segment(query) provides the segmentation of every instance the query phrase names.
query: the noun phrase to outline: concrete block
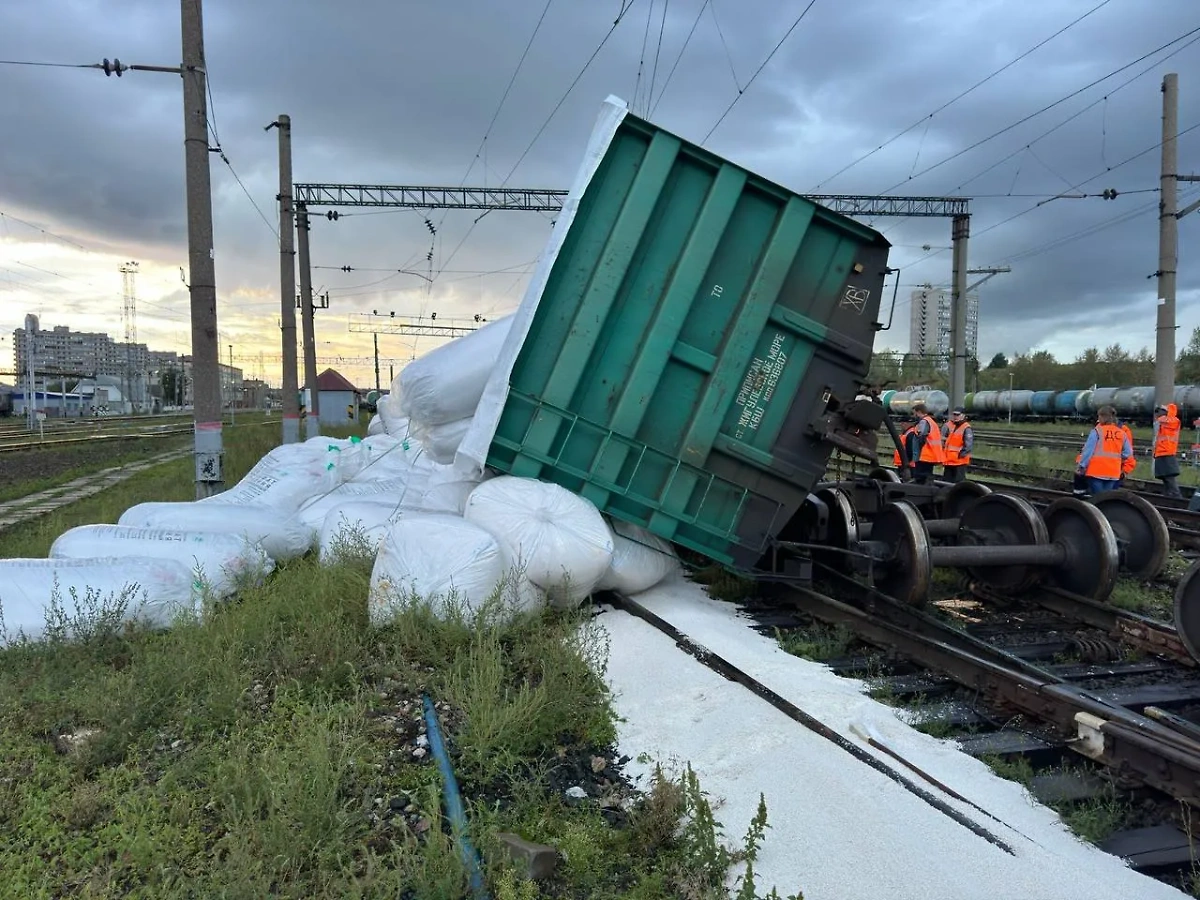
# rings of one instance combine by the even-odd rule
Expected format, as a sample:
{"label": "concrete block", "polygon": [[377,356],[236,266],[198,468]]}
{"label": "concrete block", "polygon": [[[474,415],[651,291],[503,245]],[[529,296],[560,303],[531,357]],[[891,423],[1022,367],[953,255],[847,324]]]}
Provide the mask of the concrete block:
{"label": "concrete block", "polygon": [[552,875],[558,860],[557,850],[553,847],[528,841],[513,833],[498,833],[497,837],[502,847],[512,860],[524,870],[525,877],[535,881],[544,880]]}

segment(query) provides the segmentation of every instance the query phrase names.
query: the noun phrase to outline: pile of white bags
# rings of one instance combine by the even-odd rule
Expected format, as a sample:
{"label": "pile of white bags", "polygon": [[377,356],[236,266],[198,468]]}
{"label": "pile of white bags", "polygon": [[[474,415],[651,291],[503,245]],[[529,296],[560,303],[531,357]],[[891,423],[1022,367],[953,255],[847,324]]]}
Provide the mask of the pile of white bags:
{"label": "pile of white bags", "polygon": [[367,436],[373,436],[386,433],[383,421],[378,411],[376,414],[372,415],[368,423]]}
{"label": "pile of white bags", "polygon": [[429,425],[417,419],[409,419],[412,438],[418,442],[432,461],[444,465],[452,464],[459,445],[471,425],[471,418],[465,418],[443,424]]}
{"label": "pile of white bags", "polygon": [[647,530],[638,526],[620,520],[610,519],[610,526],[613,532],[614,548],[610,567],[595,586],[599,590],[612,590],[627,594],[635,594],[648,590],[679,571],[678,560],[670,544]]}
{"label": "pile of white bags", "polygon": [[82,559],[129,556],[172,560],[187,566],[202,584],[208,595],[219,599],[231,595],[241,586],[258,582],[273,570],[274,564],[257,543],[237,534],[140,528],[118,525],[96,524],[72,528],[58,537],[50,548],[50,559]]}
{"label": "pile of white bags", "polygon": [[199,502],[147,502],[130,507],[120,518],[118,524],[136,527],[241,535],[259,544],[272,560],[281,561],[300,556],[309,550],[314,540],[314,530],[292,515],[285,516],[268,506],[227,504],[203,501]]}
{"label": "pile of white bags", "polygon": [[65,638],[84,636],[95,628],[115,629],[119,625],[136,623],[157,627],[169,626],[179,613],[194,614],[202,595],[190,569],[179,561],[132,556],[116,558],[62,559],[0,559],[0,611],[3,621],[0,645],[12,644],[22,637],[35,641],[47,637],[47,631],[57,631]]}
{"label": "pile of white bags", "polygon": [[487,530],[504,544],[515,564],[523,570],[527,579],[546,592],[552,605],[575,606],[587,597],[610,567],[614,548],[612,533],[593,504],[560,486],[531,479],[502,476],[485,482],[473,491],[468,499],[465,514],[467,520]]}

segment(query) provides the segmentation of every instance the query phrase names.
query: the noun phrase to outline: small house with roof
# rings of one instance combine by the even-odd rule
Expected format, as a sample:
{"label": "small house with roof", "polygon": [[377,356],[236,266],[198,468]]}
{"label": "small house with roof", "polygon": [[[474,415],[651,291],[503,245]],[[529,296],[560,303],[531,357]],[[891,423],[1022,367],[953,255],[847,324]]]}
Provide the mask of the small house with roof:
{"label": "small house with roof", "polygon": [[[318,375],[317,380],[319,411],[319,420],[321,424],[338,425],[356,424],[359,419],[359,405],[362,393],[342,375],[330,367]],[[308,395],[307,385],[304,391],[305,401]]]}

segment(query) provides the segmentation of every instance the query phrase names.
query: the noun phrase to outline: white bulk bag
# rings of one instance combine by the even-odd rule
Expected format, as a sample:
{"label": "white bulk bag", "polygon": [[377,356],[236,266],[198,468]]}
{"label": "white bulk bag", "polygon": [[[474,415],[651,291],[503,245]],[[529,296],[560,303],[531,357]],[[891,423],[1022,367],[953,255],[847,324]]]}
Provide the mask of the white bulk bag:
{"label": "white bulk bag", "polygon": [[259,461],[241,481],[222,493],[199,501],[206,504],[229,505],[254,505],[268,507],[283,515],[293,513],[303,502],[336,486],[339,482],[336,474],[330,471],[329,460],[310,442],[275,447]]}
{"label": "white bulk bag", "polygon": [[[340,553],[363,551],[373,556],[377,553],[391,523],[401,515],[396,509],[394,504],[381,502],[377,499],[361,498],[341,502],[329,509],[320,527],[318,558],[322,566],[337,563]],[[365,542],[365,546],[360,546],[359,541]]]}
{"label": "white bulk bag", "polygon": [[433,466],[433,461],[417,442],[409,438],[399,438],[389,435],[383,435],[363,442],[369,456],[367,464],[351,478],[350,482],[369,482],[403,477],[420,484]]}
{"label": "white bulk bag", "polygon": [[274,565],[261,546],[240,535],[214,532],[194,532],[103,524],[94,524],[72,528],[58,537],[50,548],[49,557],[55,559],[77,559],[130,556],[173,560],[186,566],[202,581],[210,596],[221,598],[231,595],[242,585],[257,581],[272,571]]}
{"label": "white bulk bag", "polygon": [[200,591],[189,568],[175,560],[129,556],[118,558],[58,559],[0,559],[0,612],[3,622],[0,645],[18,641],[22,635],[34,641],[45,637],[49,616],[52,627],[62,614],[69,633],[73,623],[79,632],[86,632],[99,615],[110,625],[136,623],[165,628],[180,613],[194,613],[200,600]]}
{"label": "white bulk bag", "polygon": [[[488,475],[477,477],[463,475],[452,465],[434,465],[425,485],[425,489],[417,505],[420,509],[433,512],[443,512],[459,515],[464,513],[467,501],[471,493]],[[405,505],[410,506],[414,505],[406,500]]]}
{"label": "white bulk bag", "polygon": [[306,526],[293,516],[280,515],[278,511],[264,506],[189,502],[147,502],[130,507],[120,518],[118,524],[146,528],[167,528],[188,531],[212,532],[242,535],[260,544],[270,558],[279,561],[301,556],[310,549],[314,538],[313,529]]}
{"label": "white bulk bag", "polygon": [[453,464],[458,447],[471,425],[471,418],[466,418],[443,424],[428,425],[415,419],[410,420],[410,428],[412,439],[418,443],[433,462],[443,465]]}
{"label": "white bulk bag", "polygon": [[670,544],[647,530],[636,525],[611,518],[609,522],[613,532],[614,548],[611,564],[596,586],[598,590],[612,590],[627,594],[636,594],[650,589],[678,570],[678,561]]}
{"label": "white bulk bag", "polygon": [[384,424],[378,411],[376,414],[372,415],[369,421],[367,431],[367,436],[373,436],[385,433]]}
{"label": "white bulk bag", "polygon": [[473,415],[488,379],[498,360],[512,322],[511,315],[496,320],[467,335],[448,342],[407,365],[394,382],[393,395],[399,396],[399,413],[426,426],[436,426],[468,418]]}
{"label": "white bulk bag", "polygon": [[444,514],[411,513],[403,516],[389,526],[377,556],[371,579],[369,612],[372,623],[382,624],[389,619],[395,604],[413,597],[428,601],[436,612],[444,615],[452,602],[466,611],[476,611],[491,597],[504,578],[508,559],[496,538],[487,531],[458,517]]}
{"label": "white bulk bag", "polygon": [[306,502],[296,514],[301,523],[315,530],[320,528],[330,510],[349,501],[366,500],[388,504],[395,510],[404,499],[408,488],[408,480],[404,478],[393,478],[384,481],[362,482],[353,482],[341,485],[325,495]]}
{"label": "white bulk bag", "polygon": [[592,503],[557,485],[524,478],[502,476],[484,482],[471,493],[465,511],[466,519],[488,530],[505,544],[514,563],[524,568],[526,576],[531,582],[546,591],[553,605],[576,605],[589,595],[610,566],[613,552],[613,536],[603,518]]}

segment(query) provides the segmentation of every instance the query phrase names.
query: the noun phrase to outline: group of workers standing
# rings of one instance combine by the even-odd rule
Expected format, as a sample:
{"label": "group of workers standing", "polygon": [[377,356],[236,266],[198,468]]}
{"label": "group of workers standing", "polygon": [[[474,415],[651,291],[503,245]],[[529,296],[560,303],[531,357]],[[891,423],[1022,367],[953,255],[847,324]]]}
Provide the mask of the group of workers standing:
{"label": "group of workers standing", "polygon": [[[932,482],[936,466],[942,466],[944,481],[955,483],[965,480],[974,444],[973,431],[962,407],[953,408],[946,424],[939,426],[923,402],[912,405],[913,421],[900,436],[910,468],[904,473],[899,448],[893,454],[893,465],[901,471],[902,478],[921,484]],[[1119,422],[1112,405],[1099,409],[1097,424],[1089,434],[1076,461],[1075,488],[1077,493],[1094,494],[1119,488],[1122,482],[1136,467],[1132,431],[1127,423]],[[1182,497],[1177,481],[1180,471],[1178,448],[1181,426],[1175,403],[1155,407],[1153,439],[1153,476],[1163,482],[1165,496]]]}
{"label": "group of workers standing", "polygon": [[[1119,488],[1122,481],[1136,469],[1132,431],[1127,424],[1117,420],[1116,411],[1112,406],[1104,406],[1098,412],[1098,423],[1089,434],[1076,462],[1075,485],[1077,493],[1095,494]],[[1181,426],[1175,403],[1169,403],[1155,408],[1152,443],[1153,461],[1153,476],[1163,482],[1165,496],[1182,497],[1177,481],[1180,471],[1178,448]]]}
{"label": "group of workers standing", "polygon": [[[935,466],[943,466],[943,479],[954,484],[964,480],[974,443],[973,432],[962,407],[955,407],[945,425],[939,426],[924,404],[919,402],[912,405],[913,422],[901,436],[908,462],[910,479],[919,484],[929,483],[933,479]],[[893,457],[893,465],[899,469],[903,466],[898,448]]]}

